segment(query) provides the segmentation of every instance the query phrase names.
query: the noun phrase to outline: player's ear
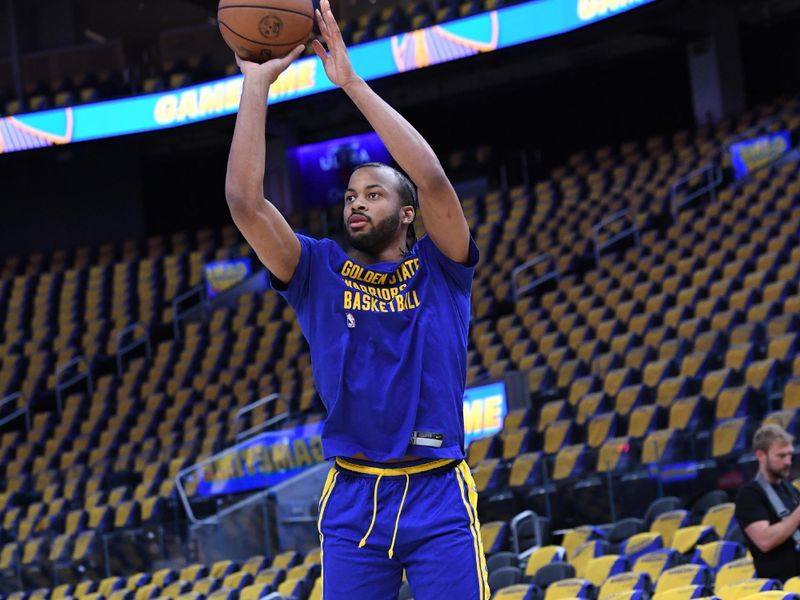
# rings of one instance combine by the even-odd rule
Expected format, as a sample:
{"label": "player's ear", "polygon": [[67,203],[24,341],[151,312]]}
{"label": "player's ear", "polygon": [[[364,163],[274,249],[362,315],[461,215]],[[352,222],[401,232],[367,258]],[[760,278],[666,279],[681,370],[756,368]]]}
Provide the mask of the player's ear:
{"label": "player's ear", "polygon": [[401,208],[403,213],[402,220],[403,224],[410,224],[414,222],[415,216],[415,211],[414,207],[410,206],[405,206]]}

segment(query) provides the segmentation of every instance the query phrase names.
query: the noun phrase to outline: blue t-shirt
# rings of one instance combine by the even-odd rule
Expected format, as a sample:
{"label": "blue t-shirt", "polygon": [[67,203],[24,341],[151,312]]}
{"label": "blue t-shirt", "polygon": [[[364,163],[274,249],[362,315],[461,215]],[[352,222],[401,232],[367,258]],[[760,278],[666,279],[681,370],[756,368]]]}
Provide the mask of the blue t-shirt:
{"label": "blue t-shirt", "polygon": [[[418,241],[404,260],[363,266],[355,262],[332,239],[317,240],[297,234],[301,247],[300,260],[288,286],[272,278],[272,284],[294,309],[310,348],[315,384],[327,412],[322,434],[324,457],[364,455],[371,461],[381,462],[410,454],[422,457],[462,459],[464,455],[463,395],[465,386],[471,283],[479,252],[471,239],[467,267],[447,258],[426,235]],[[413,431],[442,435],[441,448],[409,444]]]}

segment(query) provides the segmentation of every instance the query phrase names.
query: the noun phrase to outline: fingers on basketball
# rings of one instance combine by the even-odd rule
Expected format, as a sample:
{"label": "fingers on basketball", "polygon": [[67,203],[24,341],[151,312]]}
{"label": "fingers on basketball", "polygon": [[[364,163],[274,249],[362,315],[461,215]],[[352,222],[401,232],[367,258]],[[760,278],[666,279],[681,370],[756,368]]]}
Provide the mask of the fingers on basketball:
{"label": "fingers on basketball", "polygon": [[250,0],[245,4],[238,0],[220,0],[218,10],[218,19],[221,35],[230,48],[243,60],[260,63],[273,59],[291,55],[298,45],[305,44],[309,39],[313,30],[314,16],[312,0]]}

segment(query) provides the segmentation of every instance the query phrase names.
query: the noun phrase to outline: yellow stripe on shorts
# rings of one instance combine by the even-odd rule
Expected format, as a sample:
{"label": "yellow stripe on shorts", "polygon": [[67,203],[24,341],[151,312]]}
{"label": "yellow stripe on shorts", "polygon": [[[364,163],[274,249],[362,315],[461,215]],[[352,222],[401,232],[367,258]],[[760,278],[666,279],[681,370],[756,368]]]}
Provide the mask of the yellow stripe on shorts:
{"label": "yellow stripe on shorts", "polygon": [[488,585],[485,579],[485,558],[482,551],[482,544],[478,529],[476,501],[477,503],[477,495],[470,487],[470,482],[473,481],[465,462],[461,462],[457,467],[457,479],[462,500],[470,521],[470,530],[473,540],[473,547],[475,554],[475,558],[480,600],[487,600],[489,596],[489,592]]}
{"label": "yellow stripe on shorts", "polygon": [[321,525],[327,503],[334,489],[339,472],[335,467],[331,467],[326,480],[321,497],[319,509],[318,526],[318,530],[320,538],[320,562],[321,570],[320,574],[321,582],[321,598],[324,598],[324,536],[321,529]]}

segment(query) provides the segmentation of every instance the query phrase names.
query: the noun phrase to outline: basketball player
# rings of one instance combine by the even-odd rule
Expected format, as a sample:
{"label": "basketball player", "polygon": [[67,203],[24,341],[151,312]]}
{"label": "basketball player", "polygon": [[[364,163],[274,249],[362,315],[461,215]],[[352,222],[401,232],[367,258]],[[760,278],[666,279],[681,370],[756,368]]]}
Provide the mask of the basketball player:
{"label": "basketball player", "polygon": [[[226,195],[234,221],[269,270],[273,287],[293,306],[310,347],[316,387],[327,410],[322,436],[325,457],[336,459],[322,492],[319,515],[324,600],[396,600],[404,568],[415,599],[489,600],[489,589],[476,509],[477,493],[464,457],[463,396],[465,381],[471,281],[478,254],[458,199],[435,154],[417,131],[355,74],[328,0],[322,0],[317,19],[326,48],[317,40],[312,43],[329,79],[344,91],[364,115],[408,177],[385,165],[372,163],[355,168],[343,197],[343,220],[352,251],[349,257],[335,242],[296,235],[273,205],[263,198],[266,103],[270,85],[302,49],[260,65],[239,60],[245,81],[228,164]],[[424,215],[427,235],[417,241],[412,230],[418,204]]]}

